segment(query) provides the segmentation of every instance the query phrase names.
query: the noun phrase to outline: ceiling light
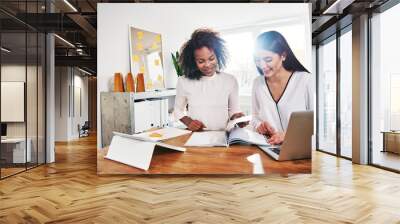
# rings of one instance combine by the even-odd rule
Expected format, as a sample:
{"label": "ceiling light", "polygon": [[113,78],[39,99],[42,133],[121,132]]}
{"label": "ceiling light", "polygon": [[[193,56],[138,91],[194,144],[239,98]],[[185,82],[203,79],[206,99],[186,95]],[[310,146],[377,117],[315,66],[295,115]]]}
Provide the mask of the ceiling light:
{"label": "ceiling light", "polygon": [[3,51],[7,53],[10,53],[12,51],[4,47],[1,47],[1,51]]}
{"label": "ceiling light", "polygon": [[78,12],[78,10],[69,2],[67,1],[69,0],[64,0],[64,1],[73,11]]}
{"label": "ceiling light", "polygon": [[78,67],[78,71],[79,70],[82,72],[91,76],[92,74],[89,72]]}
{"label": "ceiling light", "polygon": [[354,2],[356,0],[337,0],[326,9],[324,11],[322,14],[342,14],[344,9]]}
{"label": "ceiling light", "polygon": [[53,35],[55,36],[62,41],[68,45],[74,48],[75,48],[75,45],[74,45],[65,39],[60,36],[56,34]]}

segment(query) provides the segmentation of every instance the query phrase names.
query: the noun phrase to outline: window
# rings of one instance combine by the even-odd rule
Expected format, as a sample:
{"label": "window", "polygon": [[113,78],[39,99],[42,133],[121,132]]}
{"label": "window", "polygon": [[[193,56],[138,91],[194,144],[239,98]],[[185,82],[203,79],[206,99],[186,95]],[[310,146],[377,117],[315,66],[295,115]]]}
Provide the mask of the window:
{"label": "window", "polygon": [[331,41],[319,46],[318,51],[318,100],[318,131],[317,135],[318,137],[317,141],[318,141],[317,149],[336,154],[336,93],[336,40],[334,36]]}
{"label": "window", "polygon": [[345,33],[340,36],[340,145],[340,154],[345,157],[352,158],[352,34],[351,29]]}
{"label": "window", "polygon": [[400,20],[400,4],[399,4],[379,14],[375,14],[371,19],[372,42],[371,57],[372,63],[371,80],[370,119],[372,123],[371,126],[372,147],[371,162],[373,164],[396,170],[400,170],[400,132],[396,133],[391,133],[391,131],[400,130],[400,102],[398,98],[400,94],[400,69],[398,65],[398,53],[400,49],[398,42],[400,38],[400,34],[396,29]]}

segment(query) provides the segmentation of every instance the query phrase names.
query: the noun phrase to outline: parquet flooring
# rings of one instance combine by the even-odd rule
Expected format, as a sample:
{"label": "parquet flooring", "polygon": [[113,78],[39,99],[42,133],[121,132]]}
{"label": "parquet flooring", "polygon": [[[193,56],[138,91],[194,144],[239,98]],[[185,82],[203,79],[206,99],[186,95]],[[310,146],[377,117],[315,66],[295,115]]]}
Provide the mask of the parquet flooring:
{"label": "parquet flooring", "polygon": [[96,148],[95,135],[78,141],[67,143],[58,143],[56,147],[56,163],[39,167],[0,181],[0,223],[374,223],[400,223],[400,175],[369,166],[354,165],[349,161],[318,152],[313,152],[313,174],[282,176],[277,175],[269,176],[169,176],[111,176],[101,177],[96,175]]}

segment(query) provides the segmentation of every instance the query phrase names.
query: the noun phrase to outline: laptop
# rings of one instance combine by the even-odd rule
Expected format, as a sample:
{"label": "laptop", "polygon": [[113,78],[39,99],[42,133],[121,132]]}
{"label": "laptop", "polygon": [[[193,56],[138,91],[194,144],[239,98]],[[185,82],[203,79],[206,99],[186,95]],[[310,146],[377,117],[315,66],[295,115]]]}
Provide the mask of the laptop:
{"label": "laptop", "polygon": [[313,133],[313,111],[300,111],[296,112],[292,112],[289,122],[287,130],[285,135],[285,139],[282,145],[266,146],[257,146],[262,150],[274,159],[280,161],[294,160],[301,159],[311,159],[311,140]]}

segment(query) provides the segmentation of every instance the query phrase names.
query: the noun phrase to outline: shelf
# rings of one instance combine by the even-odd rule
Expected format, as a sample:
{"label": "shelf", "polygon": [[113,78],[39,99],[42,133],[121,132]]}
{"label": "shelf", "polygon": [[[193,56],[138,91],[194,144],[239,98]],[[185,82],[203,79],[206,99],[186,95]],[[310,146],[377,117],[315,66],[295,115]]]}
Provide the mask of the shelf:
{"label": "shelf", "polygon": [[108,96],[117,95],[130,95],[135,101],[137,100],[152,99],[159,98],[163,98],[173,96],[177,95],[176,94],[176,89],[168,89],[164,90],[154,91],[135,93],[129,92],[103,92],[100,94],[105,95],[110,95]]}
{"label": "shelf", "polygon": [[152,98],[160,98],[164,97],[175,96],[176,94],[176,89],[165,89],[167,90],[163,90],[147,92],[133,93],[133,96],[135,100],[147,99]]}

